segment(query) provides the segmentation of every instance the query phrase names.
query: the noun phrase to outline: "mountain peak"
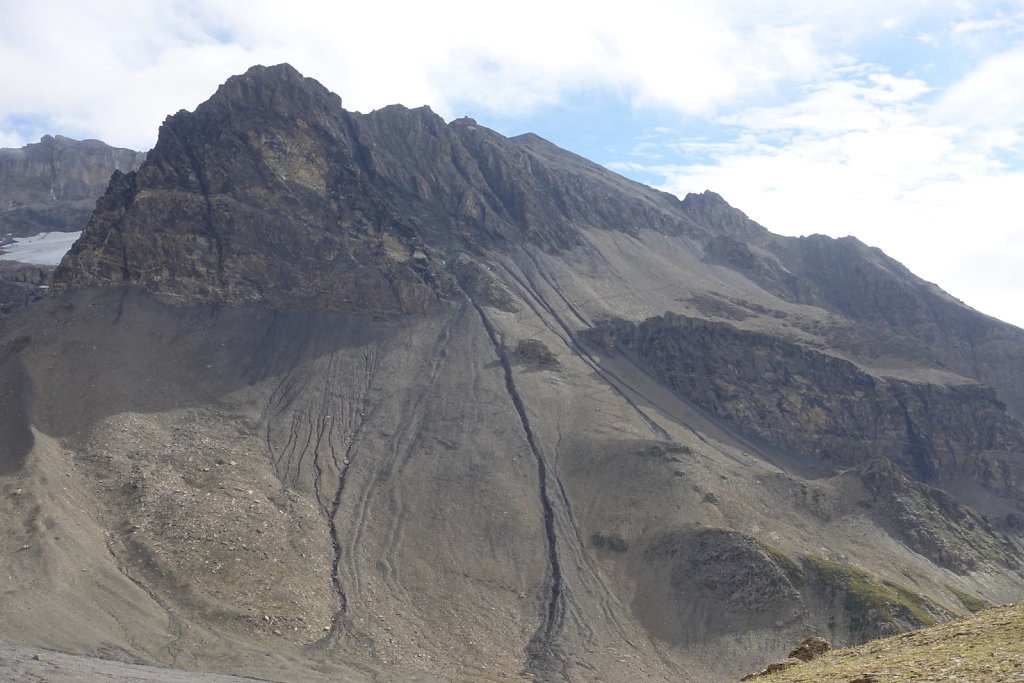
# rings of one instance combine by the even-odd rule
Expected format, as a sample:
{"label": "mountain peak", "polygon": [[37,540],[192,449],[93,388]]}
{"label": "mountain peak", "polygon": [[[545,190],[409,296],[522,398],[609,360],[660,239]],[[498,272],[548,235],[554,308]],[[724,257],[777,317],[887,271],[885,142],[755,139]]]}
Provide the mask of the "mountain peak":
{"label": "mountain peak", "polygon": [[301,114],[310,109],[340,109],[342,105],[341,98],[314,79],[304,76],[288,63],[271,66],[256,65],[250,68],[243,74],[230,77],[222,84],[211,98],[197,109],[221,106],[262,109],[287,116]]}
{"label": "mountain peak", "polygon": [[683,200],[683,208],[689,213],[696,216],[698,220],[714,227],[722,234],[737,237],[749,238],[766,234],[767,230],[749,218],[745,213],[729,204],[720,194],[706,189],[703,193],[689,193]]}
{"label": "mountain peak", "polygon": [[349,112],[319,84],[286,67],[259,67],[227,81],[207,103],[170,117],[142,168],[114,175],[85,232],[53,277],[52,296],[10,312],[0,326],[0,510],[9,532],[0,635],[78,650],[94,648],[288,680],[423,678],[475,680],[528,675],[537,681],[618,680],[732,680],[814,632],[842,646],[947,618],[981,601],[1000,602],[1024,595],[1024,425],[1006,411],[1024,412],[1024,330],[998,325],[935,292],[855,241],[774,236],[711,191],[679,198],[641,185],[530,134],[510,139],[467,118],[447,123],[427,108]]}
{"label": "mountain peak", "polygon": [[265,86],[272,86],[280,84],[297,84],[322,86],[314,79],[305,76],[288,63],[280,63],[272,66],[254,65],[241,74],[229,77],[226,83],[230,83],[237,80]]}
{"label": "mountain peak", "polygon": [[290,64],[285,62],[269,66],[261,65],[253,65],[243,74],[239,77],[246,78],[270,78],[290,80],[304,80],[307,78]]}
{"label": "mountain peak", "polygon": [[[511,140],[466,118],[448,124],[427,107],[411,109],[396,104],[364,115],[343,110],[341,98],[287,64],[254,67],[228,80],[193,112],[182,111],[167,119],[146,164],[135,177],[116,178],[85,233],[54,277],[56,291],[74,284],[134,284],[180,302],[265,303],[360,310],[369,295],[379,310],[422,312],[453,295],[453,277],[442,264],[460,252],[508,249],[528,243],[552,252],[580,245],[584,227],[633,232],[638,224],[670,235],[690,228],[673,197],[631,182],[536,137]],[[353,282],[357,272],[375,283],[372,296]],[[412,253],[436,254],[437,259],[413,263]]]}

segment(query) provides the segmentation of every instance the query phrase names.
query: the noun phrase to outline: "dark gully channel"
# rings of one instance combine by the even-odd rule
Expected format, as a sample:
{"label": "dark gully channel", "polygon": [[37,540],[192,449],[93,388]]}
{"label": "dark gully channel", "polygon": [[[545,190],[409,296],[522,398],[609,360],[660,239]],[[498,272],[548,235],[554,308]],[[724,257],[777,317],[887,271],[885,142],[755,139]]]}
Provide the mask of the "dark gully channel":
{"label": "dark gully channel", "polygon": [[[333,551],[331,571],[331,582],[339,603],[339,608],[332,619],[330,630],[319,642],[323,643],[328,642],[341,632],[344,627],[347,610],[347,597],[342,585],[340,577],[340,567],[342,559],[342,549],[340,541],[340,532],[337,525],[337,516],[340,508],[349,470],[354,456],[353,450],[366,423],[364,419],[352,434],[346,447],[339,471],[338,478],[338,483],[329,508],[325,509],[325,514],[329,529],[329,533]],[[334,446],[330,447],[335,466],[340,466],[334,455]]]}
{"label": "dark gully channel", "polygon": [[478,314],[503,368],[506,388],[519,417],[528,443],[537,463],[539,486],[539,497],[542,509],[547,542],[548,564],[548,576],[543,589],[543,595],[546,602],[542,623],[530,640],[526,648],[528,670],[546,677],[552,674],[560,674],[564,678],[565,664],[555,642],[562,629],[565,615],[565,588],[558,555],[553,508],[547,487],[547,467],[539,445],[531,428],[525,406],[515,386],[511,365],[507,353],[492,324],[480,305],[470,297],[471,302]]}

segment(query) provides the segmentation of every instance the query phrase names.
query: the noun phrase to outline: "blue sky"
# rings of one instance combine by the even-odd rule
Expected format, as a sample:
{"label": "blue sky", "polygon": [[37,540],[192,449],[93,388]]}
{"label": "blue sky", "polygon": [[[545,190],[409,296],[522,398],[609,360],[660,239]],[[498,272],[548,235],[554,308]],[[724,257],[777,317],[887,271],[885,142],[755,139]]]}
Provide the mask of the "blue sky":
{"label": "blue sky", "polygon": [[287,61],[341,95],[346,107],[364,112],[393,103],[428,105],[447,119],[468,115],[508,136],[529,131],[641,181],[678,194],[710,188],[771,230],[785,234],[856,235],[978,309],[1024,327],[1024,226],[1018,204],[1024,193],[1024,3],[957,0],[759,0],[591,2],[523,0],[515,3],[445,2],[291,2],[221,0],[145,2],[115,0],[30,3],[0,0],[0,146],[20,146],[50,132],[145,150],[153,144],[162,118],[182,108],[192,109],[229,76],[255,64]]}

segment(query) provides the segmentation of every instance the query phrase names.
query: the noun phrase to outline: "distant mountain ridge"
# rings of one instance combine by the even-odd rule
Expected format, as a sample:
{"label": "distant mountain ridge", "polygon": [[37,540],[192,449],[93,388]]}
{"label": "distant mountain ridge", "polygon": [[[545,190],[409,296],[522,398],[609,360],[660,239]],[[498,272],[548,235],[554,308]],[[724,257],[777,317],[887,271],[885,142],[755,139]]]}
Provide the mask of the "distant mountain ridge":
{"label": "distant mountain ridge", "polygon": [[46,135],[38,142],[16,149],[10,148],[0,149],[0,241],[6,236],[21,237],[52,231],[69,232],[83,229],[94,209],[96,199],[102,194],[115,170],[132,171],[139,167],[146,157],[145,153],[110,146],[98,140],[77,141],[67,137]]}
{"label": "distant mountain ridge", "polygon": [[2,535],[12,590],[0,596],[1,636],[88,654],[110,646],[133,657],[236,674],[381,679],[501,680],[521,673],[539,680],[729,680],[762,666],[813,632],[844,645],[951,618],[977,605],[1024,597],[1024,330],[981,315],[858,239],[775,236],[711,191],[677,198],[636,183],[530,134],[508,139],[465,118],[446,123],[427,108],[348,113],[337,96],[286,64],[233,75],[204,105],[169,116],[145,162],[135,171],[114,173],[81,237],[53,275],[52,295],[0,320],[0,514],[13,521]]}

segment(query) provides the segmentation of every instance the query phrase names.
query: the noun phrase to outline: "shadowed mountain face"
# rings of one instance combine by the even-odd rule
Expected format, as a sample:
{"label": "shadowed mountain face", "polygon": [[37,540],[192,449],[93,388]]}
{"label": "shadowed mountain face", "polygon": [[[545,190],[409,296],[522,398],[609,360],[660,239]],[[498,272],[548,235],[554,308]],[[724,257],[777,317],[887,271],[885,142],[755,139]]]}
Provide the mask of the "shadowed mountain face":
{"label": "shadowed mountain face", "polygon": [[425,108],[352,113],[318,83],[281,64],[231,78],[202,106],[166,119],[157,145],[137,172],[116,173],[82,237],[54,274],[54,295],[3,320],[0,357],[0,503],[7,518],[2,637],[77,652],[280,678],[500,680],[525,672],[539,680],[729,680],[778,657],[812,632],[846,644],[952,617],[979,603],[1021,598],[1024,526],[1024,331],[981,315],[857,240],[774,236],[711,192],[679,199],[624,179],[530,134],[507,139],[464,118],[448,124]]}

